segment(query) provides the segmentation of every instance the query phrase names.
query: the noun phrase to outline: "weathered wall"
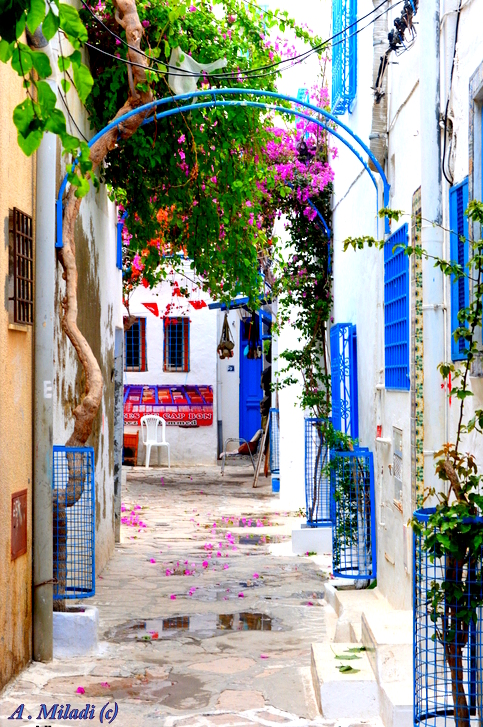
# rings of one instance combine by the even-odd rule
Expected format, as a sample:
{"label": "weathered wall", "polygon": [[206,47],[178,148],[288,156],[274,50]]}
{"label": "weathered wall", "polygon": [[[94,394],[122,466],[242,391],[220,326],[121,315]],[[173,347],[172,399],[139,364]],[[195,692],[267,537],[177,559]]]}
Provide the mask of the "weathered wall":
{"label": "weathered wall", "polygon": [[[185,298],[172,297],[172,286],[166,281],[152,291],[140,287],[133,293],[130,303],[130,314],[146,318],[147,364],[147,372],[124,372],[124,384],[179,385],[212,385],[214,395],[213,424],[207,427],[185,428],[168,425],[166,438],[170,445],[171,465],[212,464],[216,462],[217,454],[217,344],[217,313],[205,307],[196,311]],[[190,372],[167,372],[163,370],[164,325],[163,320],[167,304],[177,304],[168,315],[190,317],[190,337],[189,346]],[[156,317],[142,303],[157,303],[160,317]],[[191,286],[188,280],[177,273],[174,279],[180,287]],[[138,454],[138,462],[144,462],[144,448],[141,444]],[[157,453],[152,449],[151,464],[157,464]],[[166,450],[160,452],[162,464],[167,463]],[[186,274],[192,279],[193,273],[186,264]],[[191,298],[195,300],[199,294],[195,292]],[[200,294],[207,303],[208,297]]]}
{"label": "weathered wall", "polygon": [[[82,203],[76,226],[76,257],[78,269],[78,326],[91,346],[101,368],[104,384],[102,403],[95,419],[92,433],[86,445],[95,447],[96,515],[96,570],[101,569],[107,561],[114,548],[114,339],[116,326],[122,327],[121,273],[116,267],[116,215],[114,205],[108,200],[106,189],[102,186],[99,193],[92,189]],[[72,412],[81,397],[84,376],[72,346],[61,330],[60,316],[56,318],[54,338],[54,444],[64,444],[73,429]],[[60,305],[65,287],[62,277],[62,269],[58,263],[56,283],[56,305],[60,314]]]}
{"label": "weathered wall", "polygon": [[[2,475],[0,495],[0,689],[30,660],[32,630],[31,619],[32,505],[32,390],[33,365],[32,348],[33,331],[31,326],[9,326],[8,306],[9,240],[9,211],[14,207],[34,216],[34,160],[24,156],[17,144],[17,133],[12,120],[13,108],[25,98],[21,80],[8,66],[0,64],[0,190],[0,215],[2,231],[2,243],[0,247],[0,278],[3,291],[3,303],[0,310],[0,468]],[[28,541],[26,553],[11,561],[11,494],[24,489],[28,491],[27,514]]]}

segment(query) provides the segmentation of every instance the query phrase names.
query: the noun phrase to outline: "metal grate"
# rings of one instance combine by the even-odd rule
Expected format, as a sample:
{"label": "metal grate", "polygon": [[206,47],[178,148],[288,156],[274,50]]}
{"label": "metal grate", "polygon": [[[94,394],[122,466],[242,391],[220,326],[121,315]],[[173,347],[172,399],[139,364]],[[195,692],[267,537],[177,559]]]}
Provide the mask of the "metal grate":
{"label": "metal grate", "polygon": [[337,42],[333,44],[332,67],[332,114],[337,115],[343,115],[347,110],[352,111],[353,104],[356,96],[357,84],[357,0],[333,0],[332,7],[333,35],[338,35]]}
{"label": "metal grate", "polygon": [[408,238],[408,225],[404,224],[389,237],[384,246],[384,305],[385,335],[385,385],[387,389],[410,390],[409,347],[410,326],[409,317],[409,259],[403,248],[398,246],[407,246]]}
{"label": "metal grate", "polygon": [[125,331],[125,348],[124,371],[147,371],[146,330],[146,318],[138,318],[129,330]]}
{"label": "metal grate", "polygon": [[[464,213],[468,204],[468,177],[464,181],[450,189],[450,254],[451,260],[458,263],[464,270],[467,276],[468,250],[468,220]],[[452,360],[460,360],[465,358],[468,344],[464,338],[460,338],[456,341],[454,337],[455,330],[463,325],[458,321],[458,312],[469,306],[469,282],[468,277],[461,277],[456,280],[452,275],[451,280],[451,325],[452,335],[451,344]]]}
{"label": "metal grate", "polygon": [[[425,527],[434,509],[418,509],[414,514],[424,530],[414,534],[413,603],[414,633],[414,724],[435,727],[465,727],[482,723],[483,671],[481,667],[482,630],[481,609],[476,604],[481,603],[483,548],[478,549],[476,553],[464,548],[464,535],[462,531],[458,553],[465,553],[460,561],[448,555],[440,557],[437,537],[434,548],[426,549],[425,542],[428,532]],[[458,714],[455,709],[454,694],[457,694]],[[483,526],[483,518],[477,518],[475,522]],[[440,596],[444,588],[445,596]]]}
{"label": "metal grate", "polygon": [[358,391],[357,368],[357,345],[356,326],[347,323],[333,325],[330,331],[331,373],[332,421],[334,428],[350,436],[354,439],[358,439]]}
{"label": "metal grate", "polygon": [[330,458],[331,517],[333,526],[333,574],[338,577],[356,579],[365,579],[376,578],[376,543],[373,456],[366,448],[359,448],[353,451],[331,451]]}
{"label": "metal grate", "polygon": [[330,524],[330,476],[328,471],[329,457],[329,451],[324,436],[324,420],[317,418],[305,418],[305,477],[306,511],[307,525],[314,527]]}
{"label": "metal grate", "polygon": [[189,363],[189,326],[190,322],[189,318],[180,317],[176,318],[164,317],[164,371],[187,372],[190,370]]}
{"label": "metal grate", "polygon": [[54,599],[60,600],[87,597],[95,594],[95,498],[94,475],[94,449],[89,447],[77,448],[62,446],[53,446],[53,509]]}
{"label": "metal grate", "polygon": [[32,217],[15,208],[12,213],[13,251],[13,289],[14,323],[33,325],[33,318],[34,281],[33,260],[33,234]]}
{"label": "metal grate", "polygon": [[280,431],[279,410],[274,408],[270,409],[270,470],[272,474],[279,475],[280,471],[280,451],[279,447],[280,437]]}

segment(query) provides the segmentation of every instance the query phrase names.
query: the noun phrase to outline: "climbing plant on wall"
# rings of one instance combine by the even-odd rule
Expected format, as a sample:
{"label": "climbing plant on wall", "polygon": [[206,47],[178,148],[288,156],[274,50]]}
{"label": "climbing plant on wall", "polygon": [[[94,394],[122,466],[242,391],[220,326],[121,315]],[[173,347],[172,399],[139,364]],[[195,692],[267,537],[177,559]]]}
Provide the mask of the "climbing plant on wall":
{"label": "climbing plant on wall", "polygon": [[[454,442],[441,443],[441,448],[435,455],[435,471],[441,487],[427,487],[418,505],[435,505],[424,511],[424,518],[417,510],[412,522],[421,549],[431,570],[415,588],[425,590],[423,608],[433,626],[430,638],[439,645],[449,673],[451,695],[437,695],[431,683],[432,673],[418,675],[428,685],[432,710],[439,709],[439,699],[445,699],[441,714],[451,714],[462,727],[470,725],[472,692],[471,673],[476,674],[465,654],[469,647],[470,635],[480,617],[480,610],[483,603],[483,574],[482,565],[483,543],[483,497],[481,493],[483,475],[478,469],[475,455],[470,450],[469,435],[483,434],[483,409],[476,408],[469,414],[469,402],[474,395],[470,383],[471,368],[481,356],[481,329],[483,321],[483,239],[463,240],[469,247],[469,261],[465,267],[453,260],[430,256],[419,246],[406,246],[406,254],[431,259],[438,268],[455,283],[465,277],[469,279],[472,291],[470,303],[458,311],[459,325],[454,332],[455,341],[465,341],[463,360],[456,363],[442,362],[438,368],[449,396],[459,403]],[[472,200],[466,211],[469,222],[477,229],[483,225],[483,203]],[[371,237],[347,238],[345,248],[361,249],[365,246],[384,247],[384,242]],[[423,653],[420,670],[437,663],[436,646],[428,644],[427,649],[436,655],[425,661]],[[380,214],[398,219],[401,213],[383,209]],[[426,648],[418,642],[417,649]]]}

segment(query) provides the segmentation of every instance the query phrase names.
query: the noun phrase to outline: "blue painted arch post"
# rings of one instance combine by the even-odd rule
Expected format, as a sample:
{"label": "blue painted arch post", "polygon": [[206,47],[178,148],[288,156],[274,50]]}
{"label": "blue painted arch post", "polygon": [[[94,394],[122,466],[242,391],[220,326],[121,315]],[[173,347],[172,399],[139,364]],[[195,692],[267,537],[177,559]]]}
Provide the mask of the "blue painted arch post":
{"label": "blue painted arch post", "polygon": [[[168,104],[176,104],[176,106],[152,115],[143,121],[142,126],[157,120],[188,111],[217,107],[244,107],[260,108],[298,117],[314,123],[329,132],[346,146],[359,160],[369,175],[375,187],[377,196],[377,206],[379,210],[379,190],[377,182],[368,164],[351,142],[339,133],[341,129],[358,145],[359,149],[367,154],[383,181],[383,206],[387,207],[389,203],[389,185],[381,165],[369,148],[347,125],[325,110],[307,102],[283,94],[255,89],[228,88],[226,89],[213,89],[174,96],[170,96],[157,100],[133,110],[113,121],[97,133],[88,143],[90,147],[107,133],[131,117]],[[66,174],[61,184],[56,203],[57,232],[55,245],[59,248],[63,248],[63,209],[62,200],[68,181]],[[289,108],[270,103],[243,99],[223,98],[225,96],[248,96],[273,99],[290,103],[297,108]],[[207,97],[208,101],[193,102],[197,99]],[[315,112],[318,116],[314,117],[304,111]],[[184,101],[193,103],[178,105]],[[386,232],[389,226],[386,218]],[[298,106],[305,110],[299,110]]]}

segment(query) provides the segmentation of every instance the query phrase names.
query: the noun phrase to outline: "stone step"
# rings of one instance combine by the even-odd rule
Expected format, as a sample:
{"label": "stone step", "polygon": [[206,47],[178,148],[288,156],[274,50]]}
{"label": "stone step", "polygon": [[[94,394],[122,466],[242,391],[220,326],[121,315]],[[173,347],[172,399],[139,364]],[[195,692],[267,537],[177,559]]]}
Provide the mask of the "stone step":
{"label": "stone step", "polygon": [[297,555],[302,555],[308,552],[319,554],[332,554],[332,527],[330,523],[326,526],[315,528],[308,527],[304,522],[292,530],[292,552]]}
{"label": "stone step", "polygon": [[[359,659],[347,661],[337,660],[335,655],[340,655],[347,649],[354,647],[352,643],[338,644],[316,643],[312,645],[312,676],[315,694],[319,709],[323,716],[328,719],[371,719],[380,716],[379,690],[374,674],[365,651],[358,654]],[[337,667],[341,664],[348,664],[359,671],[352,673],[341,673]]]}
{"label": "stone step", "polygon": [[325,598],[327,602],[334,610],[338,617],[334,641],[338,643],[360,640],[358,633],[360,627],[362,611],[379,613],[390,610],[390,606],[377,589],[347,589],[338,582],[333,580],[328,583],[324,584]]}
{"label": "stone step", "polygon": [[362,642],[367,650],[367,654],[379,685],[395,682],[403,682],[412,679],[413,647],[413,626],[412,611],[394,610],[386,610],[376,611],[367,609],[361,614],[361,622]]}
{"label": "stone step", "polygon": [[400,681],[386,684],[380,687],[380,701],[381,717],[385,727],[413,727],[413,686],[412,681]]}

